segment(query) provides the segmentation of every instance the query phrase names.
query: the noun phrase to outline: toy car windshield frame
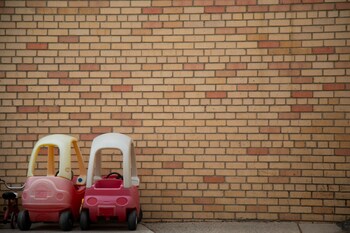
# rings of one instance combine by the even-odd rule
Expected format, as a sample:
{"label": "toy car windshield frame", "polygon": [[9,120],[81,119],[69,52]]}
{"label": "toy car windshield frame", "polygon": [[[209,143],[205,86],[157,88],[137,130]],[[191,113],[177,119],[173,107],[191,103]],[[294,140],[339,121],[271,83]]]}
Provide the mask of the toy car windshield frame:
{"label": "toy car windshield frame", "polygon": [[117,133],[107,133],[99,136],[94,139],[92,143],[89,160],[87,179],[86,187],[88,188],[92,186],[94,176],[100,176],[101,168],[101,149],[118,149],[122,152],[123,160],[123,184],[124,188],[129,188],[133,185],[139,186],[139,179],[137,175],[136,164],[136,160],[134,150],[133,140],[129,137],[125,135]]}
{"label": "toy car windshield frame", "polygon": [[42,138],[36,143],[33,149],[30,159],[27,176],[29,177],[34,176],[33,173],[35,170],[35,164],[41,147],[48,147],[47,172],[47,176],[55,176],[54,157],[54,148],[58,146],[59,152],[59,170],[57,176],[69,179],[71,178],[71,150],[73,145],[77,159],[79,168],[79,172],[80,182],[76,183],[81,185],[85,184],[86,178],[86,171],[81,153],[79,147],[77,143],[77,139],[71,136],[60,134],[53,134]]}

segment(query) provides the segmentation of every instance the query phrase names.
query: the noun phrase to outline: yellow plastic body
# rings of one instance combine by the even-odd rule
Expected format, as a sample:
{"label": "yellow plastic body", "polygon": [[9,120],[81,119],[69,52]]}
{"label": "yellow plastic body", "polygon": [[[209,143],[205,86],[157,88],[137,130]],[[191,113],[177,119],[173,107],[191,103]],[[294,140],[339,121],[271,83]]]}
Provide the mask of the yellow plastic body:
{"label": "yellow plastic body", "polygon": [[73,147],[77,158],[79,170],[79,174],[76,185],[85,185],[86,181],[86,170],[81,152],[77,143],[77,139],[68,135],[58,134],[49,135],[40,139],[35,145],[32,152],[29,163],[27,176],[32,177],[35,170],[35,164],[41,147],[48,147],[47,168],[47,176],[55,176],[54,152],[54,148],[58,146],[59,152],[59,168],[57,176],[72,180],[71,165],[71,152]]}

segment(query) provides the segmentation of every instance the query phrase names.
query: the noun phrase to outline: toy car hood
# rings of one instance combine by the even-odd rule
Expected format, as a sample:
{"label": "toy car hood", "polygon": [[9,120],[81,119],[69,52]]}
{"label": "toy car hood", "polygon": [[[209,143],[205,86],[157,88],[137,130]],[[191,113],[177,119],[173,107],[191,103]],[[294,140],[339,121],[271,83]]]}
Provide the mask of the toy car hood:
{"label": "toy car hood", "polygon": [[48,147],[47,172],[48,176],[55,176],[54,157],[54,147],[58,147],[59,151],[59,170],[57,176],[66,178],[67,179],[71,179],[71,150],[73,145],[75,150],[79,167],[79,176],[81,181],[81,185],[85,184],[86,171],[81,153],[79,147],[77,143],[77,139],[71,136],[60,134],[52,134],[54,135],[49,135],[42,138],[36,143],[33,149],[30,159],[27,176],[29,177],[33,176],[33,173],[35,169],[35,164],[39,152],[41,147]]}
{"label": "toy car hood", "polygon": [[97,137],[93,140],[91,148],[88,168],[87,181],[87,188],[91,187],[93,180],[93,176],[100,176],[101,168],[101,155],[100,151],[103,149],[118,149],[122,152],[123,156],[123,184],[124,188],[128,188],[134,185],[139,186],[139,179],[137,175],[136,164],[136,160],[134,150],[133,140],[129,137],[125,135],[117,133],[107,133],[101,135]]}

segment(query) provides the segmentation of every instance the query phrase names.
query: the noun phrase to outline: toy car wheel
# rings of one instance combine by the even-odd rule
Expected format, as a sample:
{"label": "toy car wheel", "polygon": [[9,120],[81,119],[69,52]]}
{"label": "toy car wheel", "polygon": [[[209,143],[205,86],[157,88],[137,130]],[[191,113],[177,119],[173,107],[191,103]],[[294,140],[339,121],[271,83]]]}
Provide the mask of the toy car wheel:
{"label": "toy car wheel", "polygon": [[59,221],[59,225],[62,231],[70,231],[73,227],[73,216],[71,212],[70,211],[66,211],[61,213]]}
{"label": "toy car wheel", "polygon": [[138,211],[134,210],[128,215],[128,229],[132,231],[136,230],[137,226],[137,212]]}
{"label": "toy car wheel", "polygon": [[17,215],[14,211],[11,215],[10,224],[12,229],[15,229],[16,227],[17,219]]}
{"label": "toy car wheel", "polygon": [[81,230],[88,230],[90,224],[89,213],[87,210],[83,210],[81,213],[80,218],[80,226]]}
{"label": "toy car wheel", "polygon": [[18,215],[17,223],[18,227],[21,231],[26,231],[30,229],[31,225],[30,217],[29,216],[29,212],[26,210],[22,211],[20,211]]}
{"label": "toy car wheel", "polygon": [[140,208],[138,219],[138,223],[140,223],[141,222],[143,217],[143,213],[141,207]]}

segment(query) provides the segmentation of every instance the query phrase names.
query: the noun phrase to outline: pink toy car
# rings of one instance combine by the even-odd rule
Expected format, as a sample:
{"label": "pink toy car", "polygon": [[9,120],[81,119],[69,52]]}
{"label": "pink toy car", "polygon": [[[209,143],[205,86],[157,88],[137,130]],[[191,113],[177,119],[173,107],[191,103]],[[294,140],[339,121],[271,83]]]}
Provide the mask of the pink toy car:
{"label": "pink toy car", "polygon": [[[133,142],[131,138],[125,135],[116,133],[109,133],[98,136],[93,140],[90,155],[87,178],[87,185],[80,218],[80,226],[82,230],[88,230],[90,223],[94,223],[101,219],[106,221],[127,222],[128,230],[136,230],[137,224],[142,218],[142,211],[140,207],[138,187],[139,181],[136,170],[136,163]],[[105,176],[101,177],[101,149],[119,149],[123,155],[123,175],[113,172]]]}
{"label": "pink toy car", "polygon": [[[58,134],[47,136],[39,140],[34,147],[31,155],[25,187],[22,196],[22,205],[24,210],[19,213],[17,222],[20,230],[29,230],[32,222],[58,222],[62,230],[67,231],[72,229],[74,220],[78,220],[80,207],[85,191],[86,175],[86,171],[81,153],[76,140],[74,137]],[[35,167],[40,148],[47,148],[47,174],[44,176],[35,176]],[[71,153],[73,150],[76,155],[80,174],[74,177],[71,167]],[[59,158],[59,167],[55,168],[55,149],[58,148]],[[55,169],[59,170],[55,173]]]}

